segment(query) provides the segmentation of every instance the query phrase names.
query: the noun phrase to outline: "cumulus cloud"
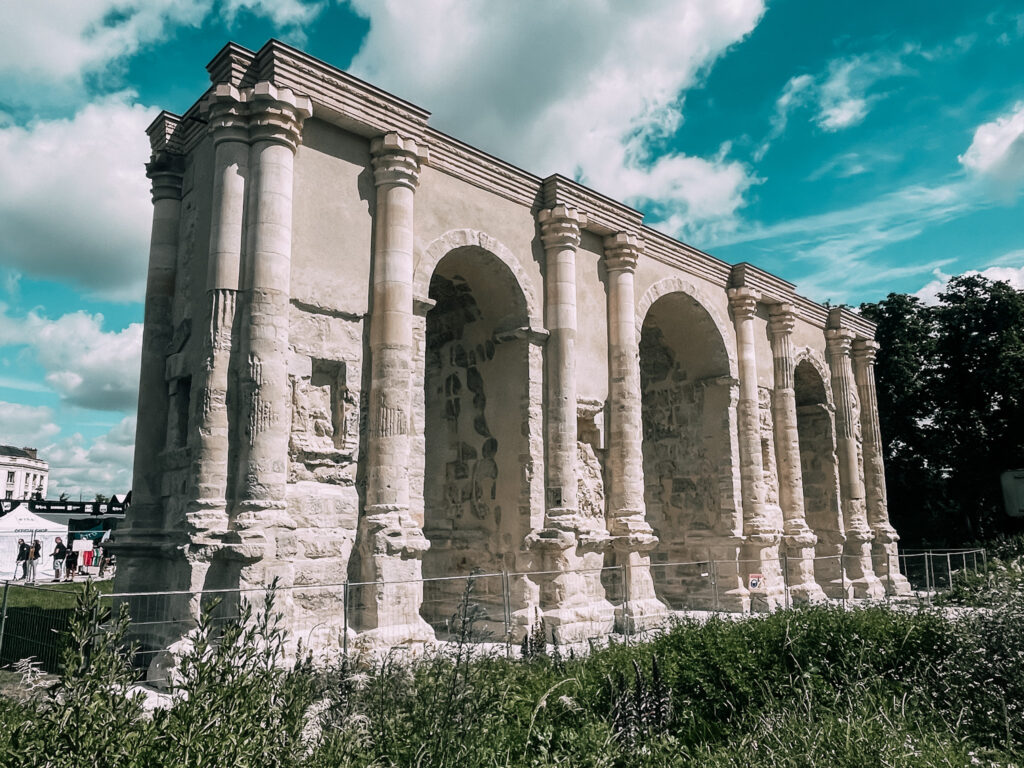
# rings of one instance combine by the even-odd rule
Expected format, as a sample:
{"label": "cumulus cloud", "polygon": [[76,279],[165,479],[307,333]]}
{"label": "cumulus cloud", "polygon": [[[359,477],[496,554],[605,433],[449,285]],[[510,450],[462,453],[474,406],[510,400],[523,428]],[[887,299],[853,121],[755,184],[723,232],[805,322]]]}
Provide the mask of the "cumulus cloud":
{"label": "cumulus cloud", "polygon": [[[1012,287],[1018,290],[1024,290],[1024,266],[1001,266],[997,263],[982,270],[967,270],[961,274],[968,276],[979,276],[989,280],[1006,282]],[[934,279],[913,294],[927,304],[934,305],[938,303],[938,295],[946,290],[949,282],[953,276],[945,273],[940,269],[933,270]],[[1024,251],[1016,251],[995,260],[999,262],[1015,261],[1018,265],[1024,263]]]}
{"label": "cumulus cloud", "polygon": [[35,0],[4,4],[4,28],[17,32],[6,35],[0,51],[0,99],[16,103],[60,105],[69,100],[76,104],[85,101],[89,76],[109,76],[111,67],[149,45],[165,41],[174,30],[181,27],[198,27],[212,15],[221,17],[231,26],[241,11],[266,18],[288,34],[313,21],[325,4],[324,0],[309,2],[305,0]]}
{"label": "cumulus cloud", "polygon": [[745,192],[756,180],[748,169],[722,152],[708,158],[649,151],[681,124],[684,92],[698,84],[715,60],[754,29],[765,9],[762,0],[728,0],[714,4],[690,0],[650,0],[626,5],[575,0],[553,4],[493,3],[482,0],[438,0],[398,3],[352,0],[352,7],[370,21],[369,32],[352,64],[352,71],[433,111],[435,125],[543,176],[557,171],[576,178],[613,197],[640,204],[656,200],[663,223],[690,234],[731,228]]}
{"label": "cumulus cloud", "polygon": [[12,445],[16,447],[38,447],[46,444],[61,430],[54,421],[54,414],[51,408],[44,406],[34,406],[0,401],[0,444]]}
{"label": "cumulus cloud", "polygon": [[0,252],[0,266],[36,277],[69,282],[105,298],[141,300],[145,279],[151,211],[144,165],[150,154],[144,130],[157,111],[131,102],[133,94],[123,92],[88,105],[68,119],[34,121],[23,127],[15,125],[0,126],[0,229],[4,234],[4,247]]}
{"label": "cumulus cloud", "polygon": [[135,416],[126,416],[106,433],[88,442],[79,432],[50,444],[41,451],[40,456],[50,463],[48,495],[53,497],[65,492],[72,498],[93,499],[97,493],[109,495],[131,489],[136,421]]}
{"label": "cumulus cloud", "polygon": [[960,163],[975,176],[992,184],[1000,194],[1010,197],[1024,184],[1024,102],[1017,102],[1009,112],[981,125],[975,130],[972,141],[966,152],[958,157]]}
{"label": "cumulus cloud", "polygon": [[103,331],[103,315],[79,311],[51,320],[33,311],[21,318],[10,317],[5,311],[0,316],[0,346],[27,347],[45,372],[45,382],[60,395],[63,402],[85,408],[103,410],[127,410],[136,407],[141,348],[142,324],[135,323],[120,331]]}

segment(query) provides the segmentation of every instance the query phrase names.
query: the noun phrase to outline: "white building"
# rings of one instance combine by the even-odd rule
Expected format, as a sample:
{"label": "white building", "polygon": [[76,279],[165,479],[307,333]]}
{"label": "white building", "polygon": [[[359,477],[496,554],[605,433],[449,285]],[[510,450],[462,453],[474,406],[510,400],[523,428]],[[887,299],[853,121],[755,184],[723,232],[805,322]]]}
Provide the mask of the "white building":
{"label": "white building", "polygon": [[25,500],[32,498],[37,493],[44,499],[47,492],[49,466],[47,462],[38,458],[36,448],[20,448],[0,444],[0,480],[4,483],[0,489],[4,499]]}

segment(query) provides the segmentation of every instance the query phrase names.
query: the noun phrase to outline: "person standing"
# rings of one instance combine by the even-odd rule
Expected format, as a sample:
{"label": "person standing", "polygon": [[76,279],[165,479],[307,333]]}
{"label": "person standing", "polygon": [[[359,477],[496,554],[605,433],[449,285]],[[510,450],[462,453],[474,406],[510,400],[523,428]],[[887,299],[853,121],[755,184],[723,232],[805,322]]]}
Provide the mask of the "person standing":
{"label": "person standing", "polygon": [[25,575],[25,581],[29,584],[34,584],[36,580],[36,570],[37,562],[41,555],[41,542],[37,539],[32,542],[29,548],[28,558],[26,562]]}
{"label": "person standing", "polygon": [[78,553],[74,550],[73,545],[67,547],[67,551],[65,559],[65,576],[64,581],[73,581],[77,568]]}
{"label": "person standing", "polygon": [[61,579],[61,573],[63,569],[67,553],[67,547],[62,541],[61,537],[56,537],[54,551],[52,552],[54,576],[53,581],[58,583]]}
{"label": "person standing", "polygon": [[[18,539],[18,546],[16,564],[14,575],[14,580],[25,579],[26,575],[27,562],[29,553],[29,546],[25,543],[24,539]],[[21,576],[18,575],[20,569]]]}

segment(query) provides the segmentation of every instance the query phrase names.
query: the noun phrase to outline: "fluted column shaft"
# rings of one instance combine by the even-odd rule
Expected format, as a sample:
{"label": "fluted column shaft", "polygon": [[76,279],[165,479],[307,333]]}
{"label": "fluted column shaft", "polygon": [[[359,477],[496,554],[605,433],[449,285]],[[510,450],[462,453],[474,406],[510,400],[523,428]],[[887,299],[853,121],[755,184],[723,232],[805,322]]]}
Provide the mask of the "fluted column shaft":
{"label": "fluted column shaft", "polygon": [[849,575],[855,596],[881,597],[884,591],[874,574],[871,553],[872,536],[866,517],[865,493],[857,434],[856,390],[850,355],[854,334],[846,329],[828,329],[826,334],[831,380],[836,409],[836,440],[839,466],[841,501],[846,538],[844,565]]}
{"label": "fluted column shaft", "polygon": [[609,499],[608,512],[610,533],[614,536],[631,533],[651,533],[645,517],[642,441],[642,419],[639,356],[635,314],[634,274],[641,249],[636,236],[620,234],[605,239],[605,261],[608,283],[609,403],[610,416],[607,465],[608,469]]}
{"label": "fluted column shaft", "polygon": [[242,440],[240,454],[238,527],[244,536],[249,529],[258,538],[264,527],[273,524],[274,511],[284,510],[288,463],[288,422],[289,394],[287,368],[293,177],[294,156],[301,137],[302,122],[310,115],[310,100],[266,83],[258,83],[252,92],[250,112],[251,166],[254,208],[251,219],[251,252],[247,254],[246,284],[247,294],[242,320],[241,381]]}
{"label": "fluted column shaft", "polygon": [[758,388],[754,319],[759,295],[754,291],[743,288],[733,288],[728,290],[737,339],[739,379],[739,398],[737,407],[739,438],[741,486],[745,527],[745,534],[757,536],[772,533],[766,512],[764,475],[761,446]]}
{"label": "fluted column shaft", "polygon": [[409,477],[413,312],[414,192],[418,183],[420,160],[415,143],[393,134],[374,140],[372,147],[375,178],[377,186],[376,243],[373,266],[373,300],[370,321],[371,374],[369,400],[369,419],[366,515],[387,517],[381,523],[393,527],[402,525],[399,518],[407,516],[409,505]]}
{"label": "fluted column shaft", "polygon": [[773,355],[774,384],[773,389],[773,425],[777,457],[780,505],[783,513],[785,535],[796,535],[808,532],[805,516],[794,383],[795,357],[792,336],[795,320],[791,307],[787,305],[777,305],[770,311],[769,330]]}
{"label": "fluted column shaft", "polygon": [[372,307],[370,317],[370,386],[368,400],[367,473],[365,513],[360,520],[359,543],[363,578],[376,583],[357,600],[358,622],[366,629],[386,634],[391,642],[433,639],[433,632],[418,614],[422,601],[422,555],[429,547],[420,523],[410,514],[410,428],[412,423],[413,315],[414,196],[423,157],[415,141],[392,133],[373,139],[371,150],[377,194]]}
{"label": "fluted column shaft", "polygon": [[546,525],[576,513],[578,509],[576,465],[577,455],[577,403],[575,342],[577,329],[575,257],[581,238],[581,228],[587,220],[576,210],[562,206],[540,211],[541,234],[545,249],[545,319],[550,335],[546,346],[545,365]]}
{"label": "fluted column shaft", "polygon": [[804,601],[824,600],[825,595],[814,579],[814,549],[817,539],[806,523],[795,391],[795,354],[792,334],[795,324],[795,316],[789,304],[778,304],[770,310],[768,327],[773,355],[773,384],[772,407],[774,440],[776,449],[780,504],[783,513],[784,533],[788,563],[787,581],[794,597]]}
{"label": "fluted column shaft", "polygon": [[165,447],[169,400],[165,369],[166,359],[173,332],[172,310],[179,236],[184,161],[180,155],[163,152],[156,154],[145,169],[152,183],[153,215],[145,300],[138,409],[138,415],[133,474],[133,501],[130,519],[130,532],[134,535],[158,534],[164,527],[161,493],[162,474],[160,456]]}
{"label": "fluted column shaft", "polygon": [[216,87],[208,99],[209,129],[214,145],[214,170],[210,240],[206,288],[208,323],[203,339],[203,364],[198,368],[194,388],[198,395],[196,426],[193,436],[193,495],[188,521],[197,531],[222,530],[227,528],[226,501],[228,490],[229,421],[228,408],[231,361],[244,228],[245,200],[249,169],[249,139],[247,106],[238,90],[222,83]]}
{"label": "fluted column shaft", "polygon": [[866,508],[868,524],[874,535],[872,554],[876,575],[885,579],[886,590],[891,593],[904,593],[910,590],[909,584],[899,571],[899,564],[897,544],[900,538],[890,522],[887,504],[887,495],[884,468],[883,450],[878,409],[874,366],[879,344],[873,340],[859,339],[854,342],[852,350],[853,370],[861,405],[860,418],[862,435]]}

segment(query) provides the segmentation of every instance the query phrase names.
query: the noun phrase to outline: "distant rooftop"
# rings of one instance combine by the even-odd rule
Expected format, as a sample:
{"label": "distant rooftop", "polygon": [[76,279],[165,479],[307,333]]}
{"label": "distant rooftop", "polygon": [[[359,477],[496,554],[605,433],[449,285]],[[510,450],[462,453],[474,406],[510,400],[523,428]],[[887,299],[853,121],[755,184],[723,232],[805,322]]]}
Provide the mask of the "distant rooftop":
{"label": "distant rooftop", "polygon": [[7,456],[17,458],[37,459],[37,449],[25,447],[26,448],[19,448],[7,445],[0,445],[0,456]]}

